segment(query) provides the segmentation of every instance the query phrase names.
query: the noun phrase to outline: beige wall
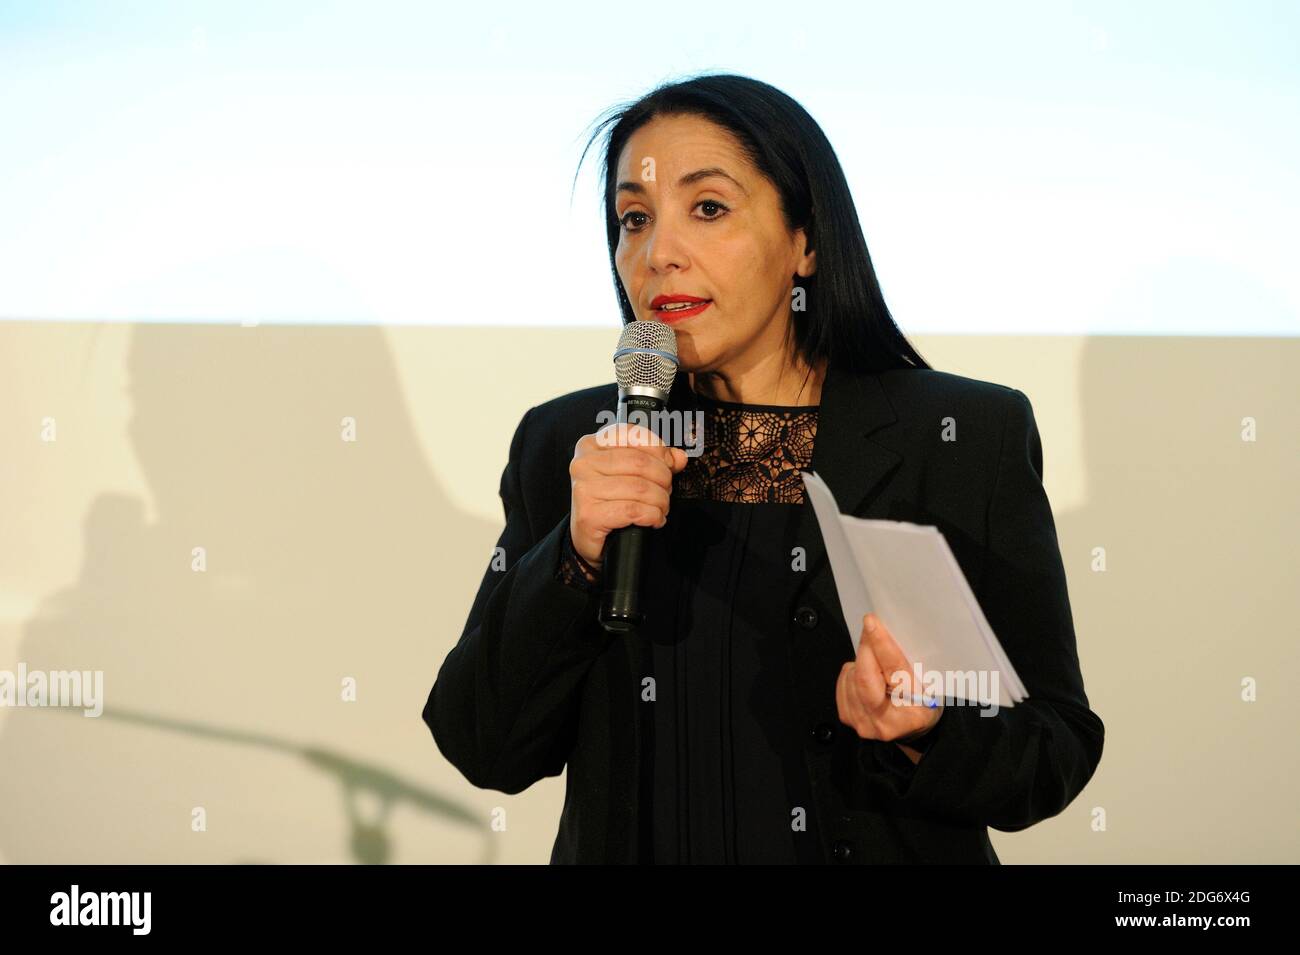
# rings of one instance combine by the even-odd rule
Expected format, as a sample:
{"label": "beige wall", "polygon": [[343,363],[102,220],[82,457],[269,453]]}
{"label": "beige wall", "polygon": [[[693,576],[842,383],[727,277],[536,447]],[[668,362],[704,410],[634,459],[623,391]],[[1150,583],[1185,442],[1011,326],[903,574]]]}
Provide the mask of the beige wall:
{"label": "beige wall", "polygon": [[[502,518],[496,489],[512,430],[524,409],[559,393],[608,381],[616,329],[320,328],[0,322],[0,529],[0,669],[104,669],[107,710],[98,720],[56,709],[0,710],[0,859],[11,862],[547,861],[563,799],[563,779],[548,780],[515,797],[471,788],[439,754],[418,715],[439,663],[458,635]],[[1293,736],[1300,710],[1284,683],[1298,674],[1295,548],[1300,533],[1297,376],[1300,339],[916,336],[915,343],[935,368],[1019,387],[1032,399],[1045,446],[1045,482],[1057,517],[1088,693],[1108,732],[1099,774],[1063,814],[1021,833],[991,833],[1004,862],[1300,862],[1300,779]],[[356,418],[358,441],[340,441],[340,420]],[[341,680],[357,680],[357,702],[340,701]],[[192,548],[206,548],[207,572],[192,571]],[[506,808],[506,832],[490,830],[493,808]],[[191,831],[193,808],[206,809],[207,831]],[[1240,439],[1245,416],[1257,421],[1257,441]],[[1258,701],[1242,701],[1241,682],[1257,681]],[[1106,548],[1106,572],[1091,569],[1096,547]],[[1105,810],[1106,831],[1093,830],[1095,809]]]}

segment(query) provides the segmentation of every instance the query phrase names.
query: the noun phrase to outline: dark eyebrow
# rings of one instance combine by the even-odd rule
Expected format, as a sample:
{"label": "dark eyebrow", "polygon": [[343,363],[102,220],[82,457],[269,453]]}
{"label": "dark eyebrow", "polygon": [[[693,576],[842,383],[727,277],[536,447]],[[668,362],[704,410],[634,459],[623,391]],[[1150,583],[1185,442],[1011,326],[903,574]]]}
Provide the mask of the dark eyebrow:
{"label": "dark eyebrow", "polygon": [[[720,168],[716,167],[707,167],[682,175],[677,184],[680,188],[708,178],[718,177],[726,179],[735,185],[743,194],[748,195],[747,190],[733,177]],[[641,195],[645,194],[645,189],[639,182],[629,181],[624,181],[619,183],[616,189],[616,193],[628,192]]]}

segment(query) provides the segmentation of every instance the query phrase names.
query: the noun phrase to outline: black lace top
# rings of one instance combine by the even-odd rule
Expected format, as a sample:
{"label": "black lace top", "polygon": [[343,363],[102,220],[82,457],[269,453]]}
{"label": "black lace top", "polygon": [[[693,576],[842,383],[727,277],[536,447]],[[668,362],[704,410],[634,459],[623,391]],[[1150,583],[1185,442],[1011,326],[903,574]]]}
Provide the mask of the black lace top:
{"label": "black lace top", "polygon": [[[738,503],[802,503],[805,499],[801,470],[810,467],[818,418],[818,406],[774,406],[728,402],[696,394],[697,407],[703,412],[704,434],[701,453],[688,459],[685,468],[674,477],[672,496]],[[567,540],[557,573],[557,579],[584,592],[598,588],[601,574],[574,551],[571,538]]]}

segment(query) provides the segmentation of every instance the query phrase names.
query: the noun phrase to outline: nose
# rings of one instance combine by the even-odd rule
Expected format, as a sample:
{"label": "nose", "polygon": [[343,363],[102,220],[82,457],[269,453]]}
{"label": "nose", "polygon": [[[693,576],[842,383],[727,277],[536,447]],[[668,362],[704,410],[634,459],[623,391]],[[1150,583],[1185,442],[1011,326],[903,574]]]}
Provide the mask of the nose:
{"label": "nose", "polygon": [[650,270],[658,273],[687,267],[689,263],[689,256],[682,241],[680,231],[671,223],[656,222],[648,227],[651,231],[644,244],[646,263]]}

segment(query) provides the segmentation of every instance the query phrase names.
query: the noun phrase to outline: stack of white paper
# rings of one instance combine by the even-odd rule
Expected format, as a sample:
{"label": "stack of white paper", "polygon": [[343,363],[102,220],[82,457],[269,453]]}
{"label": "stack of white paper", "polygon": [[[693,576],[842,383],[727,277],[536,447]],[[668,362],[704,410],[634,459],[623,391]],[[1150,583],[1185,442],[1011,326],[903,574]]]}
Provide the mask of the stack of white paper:
{"label": "stack of white paper", "polygon": [[[865,614],[874,612],[884,623],[910,661],[921,666],[923,674],[932,671],[965,676],[945,679],[943,694],[988,705],[1012,706],[1028,695],[977,602],[947,542],[937,527],[885,520],[869,520],[842,514],[825,482],[812,471],[801,472],[823,536],[848,630],[856,653]],[[918,694],[925,692],[925,683],[913,689]]]}

